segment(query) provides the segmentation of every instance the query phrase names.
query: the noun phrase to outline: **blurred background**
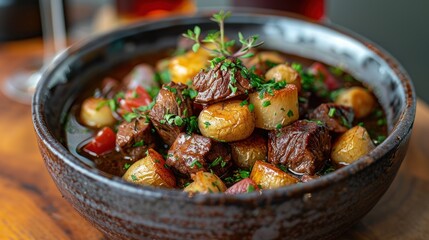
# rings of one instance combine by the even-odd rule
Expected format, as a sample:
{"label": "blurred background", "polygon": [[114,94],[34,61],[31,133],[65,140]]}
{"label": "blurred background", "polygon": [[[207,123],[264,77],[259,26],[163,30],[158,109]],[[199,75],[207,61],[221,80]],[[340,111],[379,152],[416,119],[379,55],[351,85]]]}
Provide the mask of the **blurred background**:
{"label": "blurred background", "polygon": [[[292,6],[306,2],[314,8],[299,9],[295,6],[294,10],[299,10],[311,17],[347,28],[371,40],[384,48],[399,60],[412,77],[418,96],[429,103],[429,82],[428,75],[425,71],[429,49],[429,33],[427,11],[429,7],[429,1],[425,0],[404,1],[400,0],[295,0],[265,0],[261,1],[245,0],[176,0],[172,1],[148,0],[62,0],[63,11],[69,44],[94,33],[106,31],[136,19],[137,14],[146,18],[159,17],[173,13],[187,13],[195,11],[200,8],[218,8],[239,5],[291,10],[284,5]],[[51,0],[0,0],[0,43],[40,37],[42,36],[42,25],[39,3]],[[145,11],[149,9],[161,6],[162,10]],[[144,7],[138,8],[134,7],[136,3]],[[317,4],[323,4],[322,8],[318,7],[314,10]]]}

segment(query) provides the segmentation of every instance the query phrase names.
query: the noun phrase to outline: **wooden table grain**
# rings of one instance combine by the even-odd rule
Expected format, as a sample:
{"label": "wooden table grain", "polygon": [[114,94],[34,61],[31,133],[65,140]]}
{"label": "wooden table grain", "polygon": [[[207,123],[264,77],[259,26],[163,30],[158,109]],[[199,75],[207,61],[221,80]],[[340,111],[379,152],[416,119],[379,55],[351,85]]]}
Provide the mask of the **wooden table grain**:
{"label": "wooden table grain", "polygon": [[[35,134],[32,126],[30,106],[15,102],[0,94],[0,239],[104,239],[103,235],[77,213],[62,197],[47,172],[37,147]],[[366,239],[370,240],[399,239],[429,239],[429,107],[420,100],[417,105],[417,115],[408,153],[392,185],[374,209],[345,234],[341,239]],[[30,61],[36,61],[42,57],[42,42],[36,39],[27,41],[17,42],[0,45],[0,84],[4,82],[5,78],[19,69]]]}

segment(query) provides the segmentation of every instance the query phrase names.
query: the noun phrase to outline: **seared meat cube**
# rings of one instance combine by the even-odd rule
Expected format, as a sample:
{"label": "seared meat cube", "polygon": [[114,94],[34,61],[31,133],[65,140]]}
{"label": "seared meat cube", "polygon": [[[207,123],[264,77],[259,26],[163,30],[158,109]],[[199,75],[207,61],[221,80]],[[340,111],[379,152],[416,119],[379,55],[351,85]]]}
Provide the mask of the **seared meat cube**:
{"label": "seared meat cube", "polygon": [[248,79],[247,79],[241,74],[241,70],[237,67],[223,67],[226,65],[230,66],[233,65],[237,65],[236,60],[232,59],[226,59],[218,64],[207,72],[201,71],[193,78],[193,86],[199,92],[194,102],[201,104],[211,104],[240,96],[251,90],[252,88]]}
{"label": "seared meat cube", "polygon": [[333,103],[325,103],[318,106],[314,111],[309,114],[309,118],[313,120],[317,120],[321,121],[326,124],[329,131],[336,133],[343,133],[347,131],[351,127],[354,116],[354,113],[352,108],[345,106]]}
{"label": "seared meat cube", "polygon": [[268,147],[268,161],[274,164],[281,164],[287,166],[292,171],[298,174],[306,174],[313,175],[324,166],[329,157],[331,146],[331,138],[328,129],[322,124],[311,121],[304,120],[300,120],[280,129],[269,132]]}
{"label": "seared meat cube", "polygon": [[[179,133],[184,131],[185,127],[185,123],[184,119],[193,115],[191,101],[190,97],[182,94],[183,90],[187,89],[187,86],[182,84],[176,84],[172,82],[171,83],[164,85],[159,92],[154,105],[149,114],[150,119],[158,133],[165,143],[171,146]],[[180,118],[179,122],[175,120]]]}
{"label": "seared meat cube", "polygon": [[143,118],[134,119],[130,122],[125,121],[118,127],[118,131],[116,135],[116,144],[120,149],[122,153],[128,156],[133,160],[138,160],[145,156],[145,151],[154,146],[154,137],[151,131],[151,125],[145,117],[141,117]]}
{"label": "seared meat cube", "polygon": [[230,152],[228,145],[197,134],[193,134],[189,135],[181,132],[169,150],[166,161],[167,165],[171,166],[180,172],[189,176],[191,173],[195,173],[199,171],[207,172],[211,170],[218,176],[222,176],[232,164]]}

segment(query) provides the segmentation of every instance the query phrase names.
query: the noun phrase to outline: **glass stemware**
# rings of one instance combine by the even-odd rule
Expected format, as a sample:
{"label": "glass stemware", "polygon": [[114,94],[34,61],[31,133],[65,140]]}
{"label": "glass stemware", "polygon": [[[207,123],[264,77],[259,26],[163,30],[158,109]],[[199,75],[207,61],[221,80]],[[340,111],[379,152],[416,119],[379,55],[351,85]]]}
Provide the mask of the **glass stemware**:
{"label": "glass stemware", "polygon": [[7,78],[2,86],[2,90],[5,95],[14,100],[26,104],[30,104],[36,87],[40,77],[43,66],[46,66],[53,58],[56,53],[66,48],[66,33],[64,15],[64,10],[62,1],[54,0],[39,0],[42,25],[44,52],[43,60],[36,66],[24,67]]}

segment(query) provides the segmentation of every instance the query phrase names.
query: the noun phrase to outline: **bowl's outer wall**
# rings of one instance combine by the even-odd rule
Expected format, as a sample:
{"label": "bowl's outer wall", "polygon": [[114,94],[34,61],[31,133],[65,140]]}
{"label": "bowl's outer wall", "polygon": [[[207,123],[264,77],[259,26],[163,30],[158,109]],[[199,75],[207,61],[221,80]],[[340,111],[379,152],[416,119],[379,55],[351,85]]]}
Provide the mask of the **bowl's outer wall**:
{"label": "bowl's outer wall", "polygon": [[[68,51],[69,57],[60,58],[44,75],[36,94],[33,107],[33,119],[40,149],[48,170],[62,194],[80,213],[108,236],[115,239],[307,239],[329,239],[338,236],[372,208],[388,188],[398,170],[406,151],[414,117],[415,99],[406,75],[398,76],[402,69],[391,69],[376,53],[366,57],[371,51],[351,38],[335,36],[342,45],[334,42],[321,50],[322,54],[314,53],[315,57],[331,64],[346,63],[345,67],[365,80],[367,84],[375,89],[378,97],[384,99],[381,103],[386,111],[391,129],[404,117],[407,110],[411,115],[401,122],[405,128],[401,129],[401,138],[391,136],[370,155],[361,159],[356,163],[312,182],[277,190],[263,192],[260,197],[256,193],[235,197],[222,195],[189,197],[178,191],[168,191],[136,187],[116,179],[111,180],[96,169],[92,169],[70,154],[60,139],[66,112],[77,96],[89,86],[92,77],[115,65],[148,51],[157,51],[173,44],[177,40],[171,36],[177,36],[196,21],[204,30],[215,27],[204,18],[161,22],[154,25],[143,25],[129,28],[90,42],[82,47]],[[331,36],[331,29],[289,18],[272,18],[265,16],[244,15],[233,19],[231,27],[246,33],[252,30],[263,33],[270,39],[284,39],[288,44],[282,47],[281,41],[274,42],[273,48],[291,49],[291,44],[296,44],[294,50],[307,57],[318,48],[323,48],[315,35],[311,35],[312,31]],[[287,27],[297,24],[295,33]],[[376,71],[370,71],[374,66]]]}
{"label": "bowl's outer wall", "polygon": [[239,204],[197,205],[193,202],[181,201],[170,201],[157,196],[142,196],[127,192],[120,188],[116,188],[78,172],[67,164],[40,142],[40,148],[48,170],[62,194],[80,213],[108,236],[114,239],[285,239],[331,239],[339,235],[370,210],[384,193],[394,178],[405,155],[409,138],[402,140],[397,148],[391,151],[369,168],[350,176],[343,181],[329,184],[315,192],[289,198],[282,196],[271,195],[261,201],[257,199],[250,199]]}

